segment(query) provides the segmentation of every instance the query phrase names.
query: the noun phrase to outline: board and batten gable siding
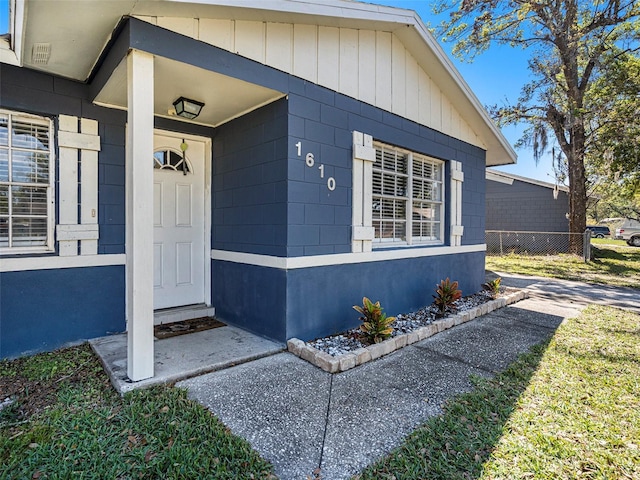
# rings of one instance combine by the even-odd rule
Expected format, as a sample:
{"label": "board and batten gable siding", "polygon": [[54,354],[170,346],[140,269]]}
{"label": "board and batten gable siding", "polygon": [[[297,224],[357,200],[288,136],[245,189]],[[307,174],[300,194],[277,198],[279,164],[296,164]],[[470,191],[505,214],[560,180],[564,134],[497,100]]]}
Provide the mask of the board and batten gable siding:
{"label": "board and batten gable siding", "polygon": [[564,191],[558,191],[558,198],[554,199],[552,188],[525,182],[515,179],[511,185],[487,179],[486,184],[486,230],[545,232],[569,232],[569,223],[566,215],[569,210],[569,202],[568,193]]}
{"label": "board and batten gable siding", "polygon": [[378,107],[484,149],[485,145],[429,76],[428,72],[406,48],[396,35],[390,32],[311,25],[220,19],[135,16],[139,19],[240,55]]}

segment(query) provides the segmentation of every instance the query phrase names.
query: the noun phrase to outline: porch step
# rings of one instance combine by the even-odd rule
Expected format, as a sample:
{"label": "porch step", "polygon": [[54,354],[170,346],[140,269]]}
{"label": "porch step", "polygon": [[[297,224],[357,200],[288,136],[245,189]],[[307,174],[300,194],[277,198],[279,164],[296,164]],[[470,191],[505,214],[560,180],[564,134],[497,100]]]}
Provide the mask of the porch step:
{"label": "porch step", "polygon": [[202,304],[201,304],[158,310],[154,310],[154,325],[159,325],[206,317],[213,317],[215,314],[215,308]]}
{"label": "porch step", "polygon": [[119,334],[90,340],[90,344],[100,359],[115,389],[122,394],[133,389],[144,388],[154,385],[170,383],[211,372],[228,368],[257,359],[280,353],[286,350],[286,345],[250,333],[233,326],[225,326],[217,328],[154,341],[154,377],[136,382],[131,382],[127,377],[127,365],[128,345],[127,334]]}

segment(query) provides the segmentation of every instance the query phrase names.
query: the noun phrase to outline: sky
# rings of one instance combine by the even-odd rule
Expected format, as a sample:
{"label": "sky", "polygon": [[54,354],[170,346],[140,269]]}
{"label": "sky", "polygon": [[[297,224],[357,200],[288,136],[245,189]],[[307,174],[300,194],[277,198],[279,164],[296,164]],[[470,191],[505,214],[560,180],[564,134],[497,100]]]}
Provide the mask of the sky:
{"label": "sky", "polygon": [[[514,103],[518,97],[522,86],[528,81],[527,56],[525,51],[508,47],[493,47],[479,56],[471,63],[462,62],[453,57],[450,52],[453,45],[440,43],[473,91],[483,105],[504,104],[508,101]],[[518,158],[517,164],[497,168],[506,172],[551,183],[556,183],[549,155],[543,158],[536,164],[530,149],[520,149],[516,151]],[[370,3],[415,10],[426,24],[437,25],[438,19],[431,11],[432,0],[366,0]],[[503,134],[513,147],[518,140],[525,126],[502,128]],[[0,0],[0,34],[8,30],[8,0]]]}
{"label": "sky", "polygon": [[8,32],[9,12],[9,0],[0,0],[0,34],[6,33]]}
{"label": "sky", "polygon": [[[529,72],[527,68],[527,51],[504,46],[493,46],[487,51],[476,57],[472,63],[461,62],[450,53],[454,44],[439,42],[472,90],[483,105],[502,105],[516,102],[519,96],[521,87],[529,81]],[[525,125],[502,128],[502,133],[515,150],[518,157],[517,164],[500,167],[496,169],[510,173],[551,183],[556,183],[550,155],[544,156],[536,165],[531,149],[515,149],[515,144],[520,138]],[[438,18],[431,12],[432,0],[365,0],[370,3],[413,10],[417,12],[425,24],[436,26],[439,22]]]}

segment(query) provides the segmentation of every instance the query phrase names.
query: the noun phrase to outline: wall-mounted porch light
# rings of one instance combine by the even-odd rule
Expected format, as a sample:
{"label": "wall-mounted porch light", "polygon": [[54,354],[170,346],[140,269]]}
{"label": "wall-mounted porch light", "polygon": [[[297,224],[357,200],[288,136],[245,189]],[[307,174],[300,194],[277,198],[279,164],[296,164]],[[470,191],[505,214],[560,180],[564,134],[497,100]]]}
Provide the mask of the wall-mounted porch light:
{"label": "wall-mounted porch light", "polygon": [[189,119],[195,119],[199,115],[201,111],[204,106],[204,103],[182,97],[180,97],[172,103],[174,107],[177,115]]}

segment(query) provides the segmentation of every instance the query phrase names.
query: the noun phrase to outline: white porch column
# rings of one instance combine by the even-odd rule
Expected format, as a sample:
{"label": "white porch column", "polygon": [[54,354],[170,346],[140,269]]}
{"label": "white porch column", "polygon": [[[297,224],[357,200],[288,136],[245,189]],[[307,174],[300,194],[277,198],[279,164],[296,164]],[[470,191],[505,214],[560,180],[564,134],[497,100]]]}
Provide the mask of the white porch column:
{"label": "white porch column", "polygon": [[153,55],[132,49],[127,56],[127,79],[128,101],[126,154],[126,241],[127,339],[128,350],[127,359],[127,373],[132,382],[154,377],[154,344],[153,327],[154,322],[153,299],[153,168],[154,86],[154,62]]}

